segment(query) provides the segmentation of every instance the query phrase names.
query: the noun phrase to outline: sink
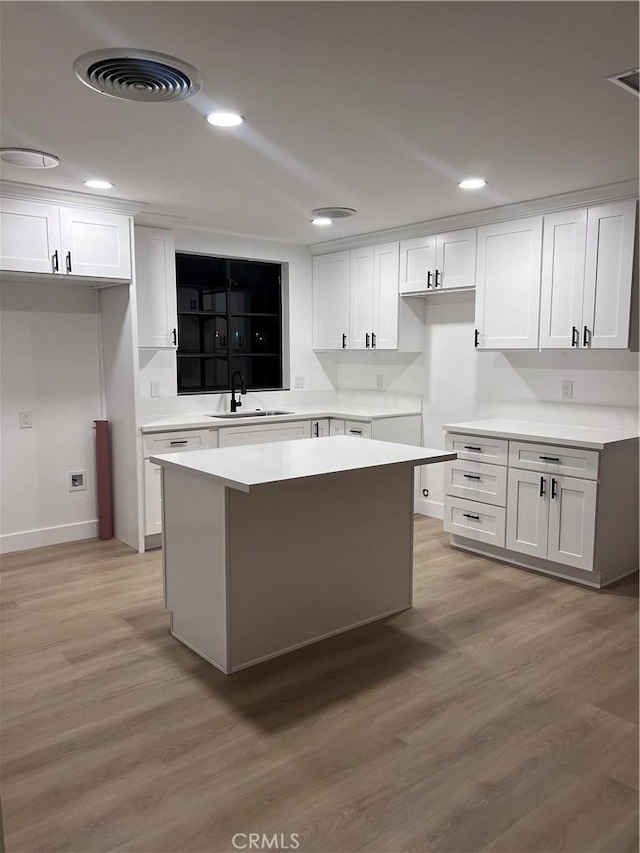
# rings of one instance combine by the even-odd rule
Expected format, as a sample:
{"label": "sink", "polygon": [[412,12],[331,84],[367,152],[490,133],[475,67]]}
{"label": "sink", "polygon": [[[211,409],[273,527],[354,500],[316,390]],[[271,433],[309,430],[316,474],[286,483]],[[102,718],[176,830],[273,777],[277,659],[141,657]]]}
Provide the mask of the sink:
{"label": "sink", "polygon": [[235,412],[207,415],[210,417],[230,419],[236,419],[260,417],[291,414],[294,414],[290,411],[274,410],[258,410],[260,411]]}

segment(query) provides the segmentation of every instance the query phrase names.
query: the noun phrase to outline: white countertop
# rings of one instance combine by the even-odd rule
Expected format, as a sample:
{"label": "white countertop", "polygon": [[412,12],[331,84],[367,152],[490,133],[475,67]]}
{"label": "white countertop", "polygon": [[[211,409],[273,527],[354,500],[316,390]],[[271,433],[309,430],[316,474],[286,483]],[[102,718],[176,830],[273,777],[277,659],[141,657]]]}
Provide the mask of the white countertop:
{"label": "white countertop", "polygon": [[382,441],[366,440],[345,436],[330,437],[213,449],[187,451],[151,456],[150,461],[158,465],[186,469],[209,477],[221,484],[247,493],[257,487],[289,481],[325,476],[362,469],[401,464],[413,466],[448,461],[456,458],[456,453]]}
{"label": "white countertop", "polygon": [[443,429],[449,432],[546,443],[554,443],[570,446],[601,450],[612,443],[637,439],[639,433],[621,430],[564,424],[541,423],[497,418],[443,425]]}
{"label": "white countertop", "polygon": [[[272,408],[289,411],[286,415],[264,416],[260,417],[222,418],[202,413],[179,414],[167,415],[141,425],[141,431],[145,433],[192,428],[217,428],[225,426],[232,426],[328,418],[364,421],[423,414],[419,408],[409,409],[394,409],[390,408],[336,403],[323,406],[295,406],[279,405]],[[242,414],[248,413],[252,409],[242,407]]]}

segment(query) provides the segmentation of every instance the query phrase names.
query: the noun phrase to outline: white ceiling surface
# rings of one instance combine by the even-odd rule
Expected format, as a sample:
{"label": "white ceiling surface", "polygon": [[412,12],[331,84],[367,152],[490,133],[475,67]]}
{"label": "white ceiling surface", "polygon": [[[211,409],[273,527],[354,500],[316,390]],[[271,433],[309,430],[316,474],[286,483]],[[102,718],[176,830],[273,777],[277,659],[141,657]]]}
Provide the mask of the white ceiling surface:
{"label": "white ceiling surface", "polygon": [[[151,212],[184,218],[185,225],[306,244],[634,178],[638,171],[638,99],[605,78],[638,65],[638,5],[634,2],[177,2],[162,2],[4,2],[0,5],[2,146],[30,147],[57,154],[63,163],[53,171],[35,171],[3,166],[3,179],[83,191],[82,180],[102,176],[117,185],[109,195],[145,202]],[[169,53],[194,65],[205,75],[204,92],[190,100],[166,104],[130,103],[94,93],[75,78],[71,64],[80,53],[111,47],[132,47]],[[334,205],[356,207],[358,215],[321,231],[308,222],[311,208]],[[245,115],[246,125],[229,131],[210,127],[202,116],[218,107]],[[456,181],[477,174],[490,181],[484,191],[464,193]]]}

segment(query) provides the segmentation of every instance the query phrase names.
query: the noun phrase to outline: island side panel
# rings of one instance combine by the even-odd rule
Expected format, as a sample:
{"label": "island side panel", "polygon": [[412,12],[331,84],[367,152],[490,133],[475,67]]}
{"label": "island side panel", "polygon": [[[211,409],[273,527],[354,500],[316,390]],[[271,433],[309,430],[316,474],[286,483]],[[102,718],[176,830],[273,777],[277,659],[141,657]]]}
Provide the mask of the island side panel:
{"label": "island side panel", "polygon": [[317,478],[253,490],[249,493],[227,490],[227,527],[229,614],[229,658],[232,671],[412,606],[413,544],[413,467],[402,465],[350,472],[324,479]]}
{"label": "island side panel", "polygon": [[225,488],[210,479],[183,469],[163,467],[163,551],[166,591],[166,605],[172,616],[171,634],[224,671],[228,673],[227,646],[225,518]]}

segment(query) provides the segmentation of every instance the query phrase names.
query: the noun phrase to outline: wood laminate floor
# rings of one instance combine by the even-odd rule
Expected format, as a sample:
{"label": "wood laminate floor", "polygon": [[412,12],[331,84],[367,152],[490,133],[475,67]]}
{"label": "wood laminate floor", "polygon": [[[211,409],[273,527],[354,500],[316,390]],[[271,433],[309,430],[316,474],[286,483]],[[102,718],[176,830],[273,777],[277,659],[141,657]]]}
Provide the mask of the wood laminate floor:
{"label": "wood laminate floor", "polygon": [[2,611],[2,784],[7,853],[47,853],[232,851],[234,833],[277,834],[278,847],[305,851],[441,853],[576,851],[638,851],[638,639],[637,576],[600,593],[451,550],[439,521],[416,519],[415,607],[411,611],[226,677],[170,637],[162,600],[160,552],[139,555],[115,541],[61,545],[5,556]]}

